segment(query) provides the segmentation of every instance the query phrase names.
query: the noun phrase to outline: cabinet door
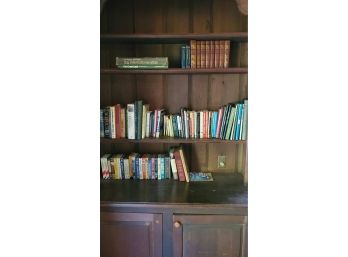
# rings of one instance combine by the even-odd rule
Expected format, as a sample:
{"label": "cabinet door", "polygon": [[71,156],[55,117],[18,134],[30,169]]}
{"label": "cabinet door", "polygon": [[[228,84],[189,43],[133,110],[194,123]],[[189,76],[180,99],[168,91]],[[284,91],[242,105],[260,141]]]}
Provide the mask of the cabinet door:
{"label": "cabinet door", "polygon": [[101,245],[101,257],[162,257],[162,214],[132,213],[112,213],[102,212],[101,215],[100,235]]}
{"label": "cabinet door", "polygon": [[215,215],[173,215],[173,257],[180,257],[247,257],[247,217],[243,216]]}

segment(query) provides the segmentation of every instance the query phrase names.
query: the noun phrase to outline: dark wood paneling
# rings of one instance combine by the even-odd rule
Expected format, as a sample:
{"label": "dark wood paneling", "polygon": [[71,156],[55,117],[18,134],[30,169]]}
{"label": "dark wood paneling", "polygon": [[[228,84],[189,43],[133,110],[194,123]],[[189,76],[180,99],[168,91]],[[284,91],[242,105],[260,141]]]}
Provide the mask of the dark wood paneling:
{"label": "dark wood paneling", "polygon": [[105,11],[107,11],[108,27],[107,33],[133,33],[134,31],[134,21],[132,1],[119,1],[109,0],[105,5]]}
{"label": "dark wood paneling", "polygon": [[112,105],[118,104],[122,104],[124,107],[129,103],[134,102],[136,99],[136,94],[137,90],[134,76],[130,75],[118,75],[116,76],[112,76],[111,79],[111,90],[110,95],[111,97]]}
{"label": "dark wood paneling", "polygon": [[111,105],[112,100],[111,97],[111,79],[110,75],[101,75],[100,78],[100,106],[102,107],[106,106]]}
{"label": "dark wood paneling", "polygon": [[163,1],[153,0],[134,0],[135,22],[135,33],[163,33],[165,27],[164,25],[163,6]]}
{"label": "dark wood paneling", "polygon": [[165,77],[166,85],[166,91],[165,100],[164,104],[169,113],[179,113],[181,107],[188,107],[188,86],[189,88],[188,81],[188,76],[186,75],[169,75]]}
{"label": "dark wood paneling", "polygon": [[192,0],[192,6],[193,4],[192,11],[192,18],[191,16],[192,22],[192,32],[197,33],[207,33],[212,32],[211,5],[211,0]]}
{"label": "dark wood paneling", "polygon": [[235,257],[245,256],[242,248],[244,244],[245,236],[246,217],[240,216],[218,215],[173,215],[173,236],[174,252],[173,257],[204,257],[209,256],[222,257],[226,256]]}
{"label": "dark wood paneling", "polygon": [[163,76],[161,75],[136,75],[137,97],[138,100],[143,100],[143,103],[148,104],[146,103],[150,104],[150,108],[151,110],[163,108],[164,104],[163,99],[164,92],[163,85]]}
{"label": "dark wood paneling", "polygon": [[239,90],[240,84],[239,79],[239,75],[227,74],[225,75],[210,75],[210,82],[209,107],[210,109],[217,110],[222,106],[228,103],[235,103],[241,100],[239,97]]}
{"label": "dark wood paneling", "polygon": [[[209,154],[208,157],[208,170],[213,172],[220,171],[227,171],[231,172],[236,171],[236,158],[235,160],[236,152],[236,145],[226,144],[223,145],[219,144],[209,144],[208,147]],[[219,168],[217,167],[218,161],[218,155],[222,155],[226,157],[226,166],[223,168]]]}
{"label": "dark wood paneling", "polygon": [[239,12],[236,1],[226,0],[214,0],[212,4],[212,12],[213,20],[212,24],[213,32],[235,32],[246,31],[246,26],[245,21],[248,17],[243,15]]}
{"label": "dark wood paneling", "polygon": [[162,215],[158,214],[121,213],[113,213],[101,212],[100,238],[101,242],[101,257],[162,257]]}

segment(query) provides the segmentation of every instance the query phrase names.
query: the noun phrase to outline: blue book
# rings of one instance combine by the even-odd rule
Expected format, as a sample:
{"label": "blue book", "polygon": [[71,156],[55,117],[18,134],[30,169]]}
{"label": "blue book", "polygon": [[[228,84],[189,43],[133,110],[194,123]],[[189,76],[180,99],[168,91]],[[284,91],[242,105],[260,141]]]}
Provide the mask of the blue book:
{"label": "blue book", "polygon": [[215,117],[214,130],[215,133],[214,136],[216,139],[217,128],[218,124],[218,120],[219,112],[217,111],[215,112],[214,113]]}
{"label": "blue book", "polygon": [[104,113],[103,109],[100,109],[100,137],[104,137]]}
{"label": "blue book", "polygon": [[151,155],[149,155],[148,158],[148,178],[151,179],[152,177],[152,171],[151,173],[152,169],[152,161],[151,161],[153,156]]}
{"label": "blue book", "polygon": [[182,46],[181,47],[181,68],[186,68],[186,46],[184,45]]}
{"label": "blue book", "polygon": [[135,170],[134,168],[135,172],[135,179],[140,179],[139,166],[139,157],[138,154],[135,158]]}
{"label": "blue book", "polygon": [[120,158],[120,163],[121,177],[123,179],[125,179],[125,175],[124,162],[124,154],[122,154]]}
{"label": "blue book", "polygon": [[240,131],[241,120],[242,108],[241,104],[237,104],[237,112],[236,123],[236,127],[234,136],[234,140],[238,140]]}
{"label": "blue book", "polygon": [[191,50],[190,46],[187,45],[186,48],[186,56],[185,60],[186,62],[186,66],[184,67],[189,68],[191,67]]}

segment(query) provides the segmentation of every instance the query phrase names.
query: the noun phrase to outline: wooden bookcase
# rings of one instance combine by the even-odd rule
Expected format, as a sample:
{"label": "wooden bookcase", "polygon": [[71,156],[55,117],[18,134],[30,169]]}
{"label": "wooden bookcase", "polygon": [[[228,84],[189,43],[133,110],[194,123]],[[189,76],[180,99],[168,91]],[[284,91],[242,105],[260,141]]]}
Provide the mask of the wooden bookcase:
{"label": "wooden bookcase", "polygon": [[[247,17],[239,12],[235,0],[191,0],[187,1],[177,0],[134,0],[130,1],[110,0],[105,3],[101,16],[100,105],[103,107],[119,103],[125,105],[140,99],[149,104],[151,109],[164,108],[170,113],[178,113],[181,107],[186,107],[192,110],[217,110],[220,106],[241,101],[248,98]],[[117,237],[118,233],[133,231],[129,236],[134,240],[150,231],[149,242],[154,238],[161,237],[160,246],[149,244],[146,253],[140,251],[133,252],[129,248],[107,247],[113,240],[101,244],[103,256],[171,256],[175,257],[191,255],[201,246],[197,241],[211,242],[209,250],[215,249],[216,256],[226,250],[230,252],[230,256],[247,256],[247,141],[231,141],[215,139],[176,139],[170,138],[134,140],[100,138],[100,154],[111,153],[166,153],[171,146],[182,144],[190,171],[212,171],[215,181],[204,184],[173,181],[101,181],[101,234],[105,237]],[[189,43],[190,39],[203,40],[231,40],[231,47],[229,68],[221,69],[180,69],[180,45]],[[136,57],[165,56],[169,57],[169,70],[117,70],[115,66],[115,57]],[[231,236],[231,243],[237,247],[231,250],[225,249],[209,236],[205,238],[199,235],[202,230],[218,236]],[[189,245],[185,245],[186,232],[195,227],[192,235],[197,235],[196,241]],[[217,169],[217,162],[219,154],[226,156],[226,167]],[[146,219],[133,213],[151,215]],[[154,226],[161,234],[152,234]],[[137,228],[139,222],[146,225]],[[111,212],[116,216],[110,217]],[[223,243],[228,244],[228,240]]]}

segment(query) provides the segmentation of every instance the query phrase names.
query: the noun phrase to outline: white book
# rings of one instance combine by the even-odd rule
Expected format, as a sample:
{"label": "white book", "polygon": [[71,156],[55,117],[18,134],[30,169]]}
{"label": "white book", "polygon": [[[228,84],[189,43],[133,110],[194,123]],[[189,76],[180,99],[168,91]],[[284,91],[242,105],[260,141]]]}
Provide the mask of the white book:
{"label": "white book", "polygon": [[233,107],[233,115],[234,115],[233,117],[232,128],[230,136],[230,138],[228,139],[233,140],[233,136],[236,128],[236,122],[237,124],[236,120],[237,112],[237,108],[235,107]]}
{"label": "white book", "polygon": [[178,115],[177,118],[178,131],[179,137],[182,137],[182,125],[181,116]]}
{"label": "white book", "polygon": [[141,180],[144,179],[143,175],[142,166],[143,158],[141,157],[139,157],[139,177]]}
{"label": "white book", "polygon": [[124,165],[125,179],[130,179],[129,164],[129,160],[128,158],[124,158]]}
{"label": "white book", "polygon": [[240,140],[242,139],[242,131],[243,127],[244,111],[244,104],[242,104],[240,105],[241,109],[241,120],[240,118],[241,122],[240,127],[239,134],[237,139]]}
{"label": "white book", "polygon": [[173,177],[174,180],[178,180],[177,170],[175,160],[173,157],[170,161],[171,165],[171,169]]}
{"label": "white book", "polygon": [[109,166],[108,165],[108,161],[107,161],[109,156],[111,155],[109,154],[105,154],[101,157],[101,161],[102,173],[103,179],[107,179],[109,175],[107,174],[110,174]]}
{"label": "white book", "polygon": [[115,106],[110,106],[109,109],[110,117],[109,121],[110,119],[111,131],[111,138],[116,138],[116,131],[115,116]]}
{"label": "white book", "polygon": [[197,124],[198,126],[197,121],[197,113],[198,112],[194,111],[194,123],[193,121],[194,127],[193,125],[194,129],[194,138],[197,138]]}
{"label": "white book", "polygon": [[189,137],[189,115],[188,111],[185,110],[184,113],[186,125],[185,127],[186,131],[186,139],[190,138]]}
{"label": "white book", "polygon": [[127,104],[127,125],[128,139],[135,139],[135,117],[134,110],[135,112],[134,104]]}
{"label": "white book", "polygon": [[245,100],[244,103],[244,110],[243,121],[242,136],[242,140],[246,140],[247,134],[247,124],[248,108],[248,100]]}
{"label": "white book", "polygon": [[200,111],[200,126],[199,124],[200,128],[200,133],[199,138],[203,138],[203,111]]}
{"label": "white book", "polygon": [[146,116],[146,131],[145,135],[148,139],[150,136],[150,119],[151,111],[147,111]]}

